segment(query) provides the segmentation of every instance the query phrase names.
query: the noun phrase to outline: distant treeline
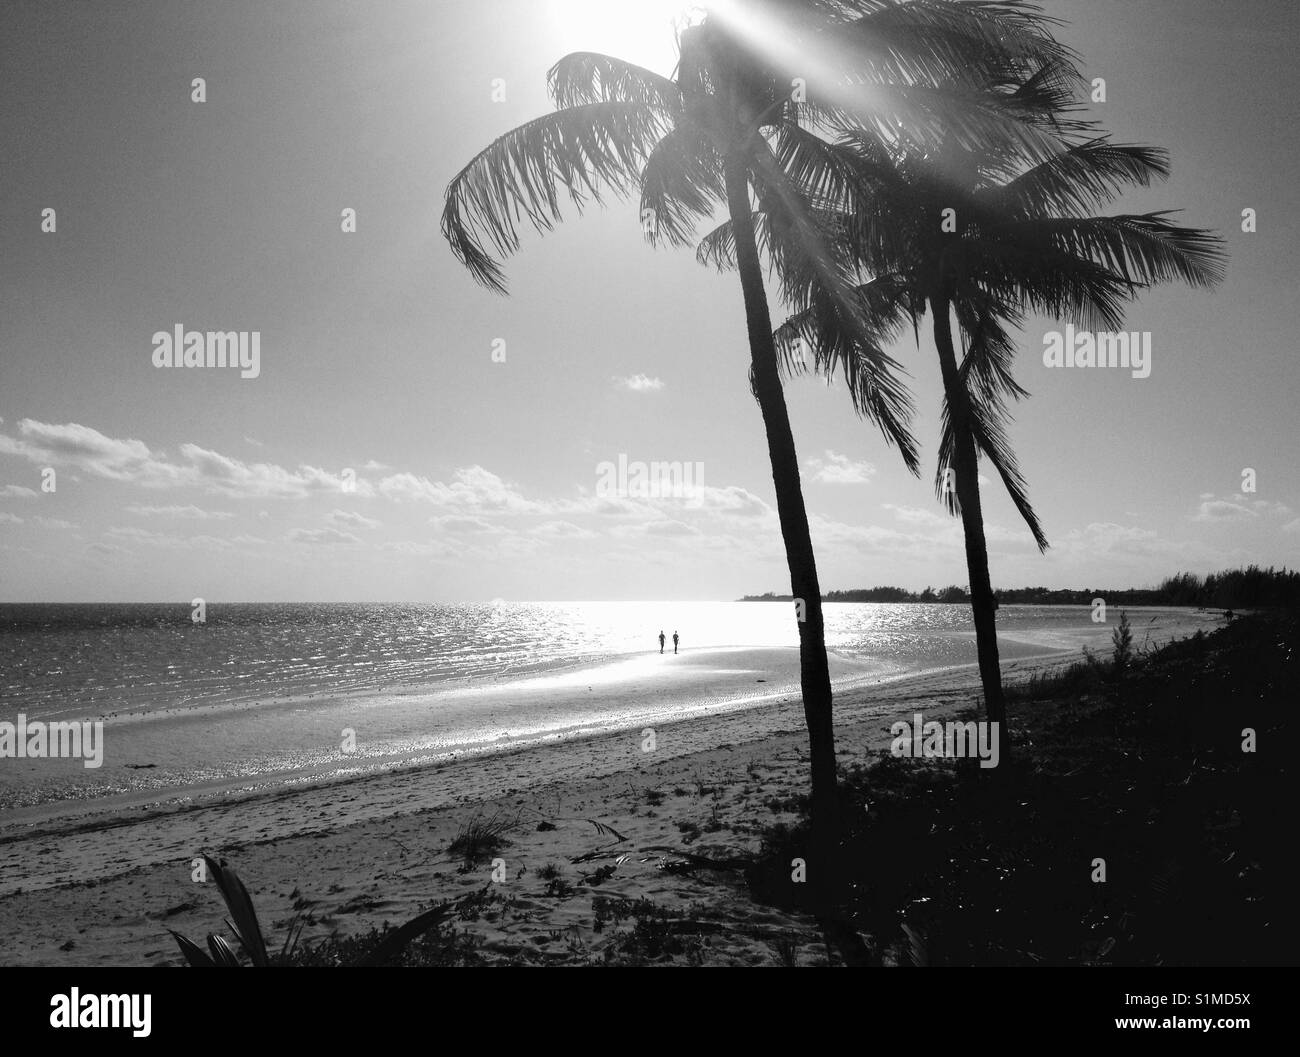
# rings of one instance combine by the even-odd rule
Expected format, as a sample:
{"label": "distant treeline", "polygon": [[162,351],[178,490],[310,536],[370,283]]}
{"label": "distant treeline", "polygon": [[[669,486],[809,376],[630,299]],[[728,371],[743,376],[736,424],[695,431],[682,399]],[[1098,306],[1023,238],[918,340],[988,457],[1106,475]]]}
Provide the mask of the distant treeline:
{"label": "distant treeline", "polygon": [[[1102,589],[1051,589],[1040,587],[995,590],[999,604],[1090,605],[1095,598],[1104,598],[1108,605],[1151,606],[1196,606],[1230,609],[1245,609],[1278,606],[1294,607],[1300,605],[1300,573],[1285,570],[1263,569],[1253,566],[1202,576],[1191,573],[1181,573],[1168,578],[1155,588]],[[936,591],[929,586],[919,593],[889,586],[829,592],[823,595],[823,602],[923,603],[964,603],[970,601],[966,590],[955,584]],[[760,596],[744,596],[741,601],[792,601],[791,596],[768,593]]]}

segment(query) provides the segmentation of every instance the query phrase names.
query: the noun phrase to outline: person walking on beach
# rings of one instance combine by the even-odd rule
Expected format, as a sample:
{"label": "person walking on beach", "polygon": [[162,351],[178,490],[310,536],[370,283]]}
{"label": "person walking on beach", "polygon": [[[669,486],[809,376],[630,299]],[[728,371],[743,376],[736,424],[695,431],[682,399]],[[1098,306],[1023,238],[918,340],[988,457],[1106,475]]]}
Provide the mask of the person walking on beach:
{"label": "person walking on beach", "polygon": [[665,646],[665,634],[661,628],[659,635],[660,651],[663,655]]}
{"label": "person walking on beach", "polygon": [[672,638],[674,645],[674,652],[675,656],[678,652],[678,648],[679,638],[677,631],[675,630]]}

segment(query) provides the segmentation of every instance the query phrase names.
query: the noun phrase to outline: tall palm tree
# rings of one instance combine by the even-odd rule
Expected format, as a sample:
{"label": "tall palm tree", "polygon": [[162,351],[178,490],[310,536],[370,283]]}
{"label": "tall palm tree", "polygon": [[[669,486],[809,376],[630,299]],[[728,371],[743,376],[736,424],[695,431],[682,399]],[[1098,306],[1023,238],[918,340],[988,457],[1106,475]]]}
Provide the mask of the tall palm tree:
{"label": "tall palm tree", "polygon": [[[453,251],[479,282],[501,293],[506,289],[498,257],[518,250],[521,221],[547,232],[560,218],[563,192],[579,210],[610,189],[621,196],[639,192],[646,237],[652,244],[687,245],[695,223],[722,206],[730,218],[730,243],[741,285],[750,350],[749,382],[762,414],[793,595],[804,603],[799,629],[802,697],[809,734],[814,831],[825,840],[837,811],[831,688],[825,646],[821,594],[764,281],[763,258],[779,280],[781,298],[790,312],[815,310],[841,334],[841,358],[827,361],[846,370],[856,411],[876,424],[910,467],[917,467],[916,445],[908,430],[911,402],[881,344],[882,332],[855,298],[847,257],[817,219],[818,198],[840,179],[826,133],[869,124],[881,136],[909,143],[932,142],[940,129],[954,129],[964,142],[984,141],[1034,150],[1033,132],[982,94],[959,90],[1006,66],[1069,61],[1035,7],[1016,0],[749,0],[722,14],[712,12],[679,34],[679,64],[670,78],[606,55],[579,52],[561,59],[547,75],[556,111],[500,136],[461,171],[448,186],[441,228]],[[790,85],[811,72],[828,88],[816,101],[801,101]],[[761,230],[750,219],[757,211],[767,219]]]}
{"label": "tall palm tree", "polygon": [[[859,129],[831,148],[856,191],[853,211],[830,212],[822,221],[843,243],[840,251],[867,280],[855,287],[855,296],[881,332],[894,332],[929,310],[943,380],[944,402],[935,487],[941,499],[962,521],[986,717],[1006,731],[995,622],[996,603],[990,580],[978,475],[980,454],[991,462],[1041,550],[1048,546],[1006,432],[1007,402],[1028,395],[1010,372],[1016,349],[1012,334],[1031,313],[1107,332],[1121,328],[1124,305],[1152,284],[1175,280],[1206,288],[1222,279],[1224,258],[1220,240],[1210,232],[1173,223],[1168,212],[1095,216],[1093,211],[1114,201],[1126,186],[1147,186],[1169,174],[1168,156],[1159,149],[1113,143],[1092,124],[1053,114],[1063,106],[1059,83],[1048,89],[1035,77],[1012,93],[1027,104],[1026,120],[1055,128],[1061,146],[1050,157],[1031,164],[1013,154],[972,150],[951,138],[926,148],[901,147]],[[793,315],[775,334],[784,374],[829,369],[821,350],[828,330],[838,331],[837,320],[821,317],[814,307]],[[728,232],[715,230],[699,248],[700,260],[730,264]],[[802,353],[809,341],[820,353],[810,365]],[[963,355],[958,363],[952,323],[955,317]]]}

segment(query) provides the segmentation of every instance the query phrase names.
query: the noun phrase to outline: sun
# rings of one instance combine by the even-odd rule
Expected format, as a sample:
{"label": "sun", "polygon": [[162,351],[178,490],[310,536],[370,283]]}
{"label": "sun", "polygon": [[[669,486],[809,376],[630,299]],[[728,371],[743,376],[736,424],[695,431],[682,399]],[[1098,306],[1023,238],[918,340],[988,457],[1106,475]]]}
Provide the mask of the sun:
{"label": "sun", "polygon": [[546,20],[562,32],[566,42],[572,41],[572,50],[588,50],[606,53],[659,70],[674,59],[675,27],[700,16],[701,6],[688,0],[545,0]]}

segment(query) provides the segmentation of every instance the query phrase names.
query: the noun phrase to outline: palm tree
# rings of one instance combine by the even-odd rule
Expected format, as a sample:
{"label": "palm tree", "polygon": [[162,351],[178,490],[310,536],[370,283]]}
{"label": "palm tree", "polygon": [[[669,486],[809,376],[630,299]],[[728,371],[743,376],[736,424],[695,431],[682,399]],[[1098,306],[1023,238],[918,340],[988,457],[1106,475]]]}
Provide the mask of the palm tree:
{"label": "palm tree", "polygon": [[[911,402],[881,341],[885,335],[854,297],[848,258],[817,219],[817,201],[840,179],[826,133],[868,124],[881,135],[910,143],[931,142],[941,128],[954,128],[963,139],[1034,148],[1033,132],[981,94],[950,90],[991,76],[991,68],[1069,60],[1034,7],[1020,2],[920,0],[749,0],[739,17],[709,13],[679,34],[679,64],[670,78],[609,56],[580,52],[561,59],[547,75],[556,111],[504,134],[475,157],[448,185],[441,228],[453,251],[479,282],[500,293],[506,289],[498,257],[518,250],[521,221],[547,232],[560,218],[564,192],[579,210],[606,192],[639,193],[646,238],[653,244],[688,245],[694,224],[721,206],[730,218],[730,246],[740,279],[750,350],[749,382],[762,414],[793,595],[804,604],[799,629],[802,697],[809,734],[814,831],[826,840],[837,812],[835,750],[820,587],[764,282],[763,257],[779,280],[782,299],[791,312],[814,310],[843,338],[829,364],[844,368],[857,413],[873,421],[913,469],[919,461],[909,426]],[[830,88],[816,102],[801,101],[790,85],[813,72]],[[751,219],[756,212],[766,219],[760,230]]]}
{"label": "palm tree", "polygon": [[[1055,129],[1061,144],[1052,156],[1032,164],[1012,154],[972,150],[951,138],[928,148],[902,147],[858,130],[832,148],[856,189],[853,210],[836,213],[824,221],[845,244],[841,251],[868,280],[855,287],[855,296],[881,332],[894,331],[929,310],[945,390],[936,486],[940,498],[962,521],[986,717],[1006,731],[995,622],[996,600],[991,586],[978,478],[978,456],[987,456],[1042,551],[1048,546],[1006,432],[1007,402],[1028,395],[1010,373],[1016,346],[1011,334],[1032,313],[1110,332],[1122,326],[1124,304],[1153,284],[1174,280],[1209,288],[1223,277],[1222,242],[1208,231],[1180,226],[1166,212],[1095,216],[1092,211],[1113,202],[1127,184],[1145,187],[1169,174],[1168,156],[1159,149],[1113,143],[1090,123],[1069,119],[1059,88],[1032,77],[1011,93],[1025,102],[1025,120]],[[794,314],[775,335],[784,374],[828,369],[821,349],[826,331],[838,326],[812,309]],[[715,260],[729,236],[715,231],[700,248],[700,259]],[[808,341],[820,350],[812,366],[801,350]],[[962,346],[962,361],[956,359],[953,317]]]}

